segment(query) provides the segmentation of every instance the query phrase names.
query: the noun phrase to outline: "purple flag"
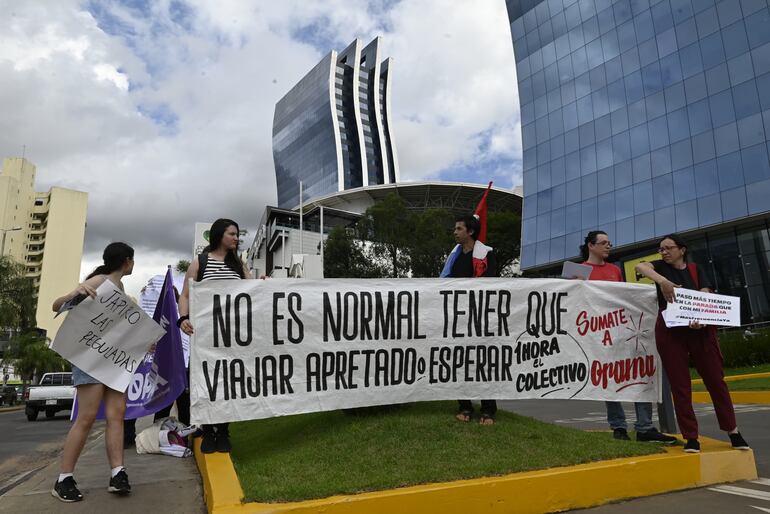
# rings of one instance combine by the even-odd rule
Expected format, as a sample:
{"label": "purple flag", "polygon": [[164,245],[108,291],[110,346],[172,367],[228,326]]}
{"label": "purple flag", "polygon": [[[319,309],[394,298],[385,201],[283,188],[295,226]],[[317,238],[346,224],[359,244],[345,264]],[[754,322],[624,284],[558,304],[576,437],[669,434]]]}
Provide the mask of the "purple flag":
{"label": "purple flag", "polygon": [[[153,414],[172,404],[187,387],[187,377],[180,329],[176,325],[178,318],[178,308],[173,286],[173,278],[170,268],[167,273],[153,317],[156,322],[166,330],[166,334],[158,341],[154,354],[148,354],[134,374],[127,390],[127,399],[125,419],[134,419]],[[77,397],[73,406],[71,419],[77,418]],[[104,407],[102,403],[96,419],[104,419]]]}

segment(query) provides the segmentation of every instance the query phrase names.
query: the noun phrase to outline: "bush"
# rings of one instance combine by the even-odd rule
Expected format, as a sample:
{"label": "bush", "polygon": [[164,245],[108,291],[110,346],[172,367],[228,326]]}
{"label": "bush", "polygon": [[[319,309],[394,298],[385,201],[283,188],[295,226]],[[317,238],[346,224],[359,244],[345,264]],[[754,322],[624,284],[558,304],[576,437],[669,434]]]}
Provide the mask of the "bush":
{"label": "bush", "polygon": [[720,331],[719,336],[720,345],[724,360],[724,367],[727,368],[747,366],[753,366],[761,364],[770,363],[770,329],[759,329],[754,331],[754,336],[745,337],[742,330],[726,331]]}

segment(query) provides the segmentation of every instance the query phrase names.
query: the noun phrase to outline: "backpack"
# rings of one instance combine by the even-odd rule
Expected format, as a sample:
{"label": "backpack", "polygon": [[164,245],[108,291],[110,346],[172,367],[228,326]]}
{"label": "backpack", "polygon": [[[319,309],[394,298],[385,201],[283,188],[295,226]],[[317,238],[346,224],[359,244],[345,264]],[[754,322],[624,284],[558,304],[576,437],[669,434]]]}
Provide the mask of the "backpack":
{"label": "backpack", "polygon": [[201,282],[203,278],[204,272],[207,265],[208,259],[208,251],[204,251],[198,255],[198,267],[196,279],[196,282]]}

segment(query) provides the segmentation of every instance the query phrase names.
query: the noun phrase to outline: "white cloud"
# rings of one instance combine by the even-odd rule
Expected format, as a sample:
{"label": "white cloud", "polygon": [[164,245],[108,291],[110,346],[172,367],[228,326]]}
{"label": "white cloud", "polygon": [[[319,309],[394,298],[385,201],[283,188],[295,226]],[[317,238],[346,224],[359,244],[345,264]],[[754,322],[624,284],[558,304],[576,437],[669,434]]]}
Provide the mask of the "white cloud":
{"label": "white cloud", "polygon": [[0,41],[0,156],[18,156],[26,145],[26,156],[38,166],[38,187],[62,186],[89,191],[89,211],[84,272],[93,268],[106,242],[124,239],[137,248],[137,269],[130,281],[139,283],[188,255],[194,222],[231,216],[253,232],[265,205],[276,201],[271,145],[273,105],[331,48],[340,50],[356,37],[365,42],[378,35],[383,35],[383,56],[393,58],[392,91],[392,128],[404,181],[440,176],[445,169],[468,169],[468,180],[484,181],[486,174],[513,184],[520,183],[520,133],[513,54],[504,1],[480,0],[451,3],[434,0],[411,0],[399,2],[299,1],[249,3],[235,0],[148,1],[145,12],[114,1],[94,2],[29,0],[24,2],[0,0],[6,22]]}

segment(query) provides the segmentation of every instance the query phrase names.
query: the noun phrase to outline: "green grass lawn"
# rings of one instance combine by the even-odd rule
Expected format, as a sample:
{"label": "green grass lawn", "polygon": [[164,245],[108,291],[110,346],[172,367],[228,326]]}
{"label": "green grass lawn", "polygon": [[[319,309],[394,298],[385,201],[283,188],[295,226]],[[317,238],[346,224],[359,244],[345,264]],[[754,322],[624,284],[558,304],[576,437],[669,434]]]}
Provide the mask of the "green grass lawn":
{"label": "green grass lawn", "polygon": [[247,501],[271,502],[294,501],[393,488],[419,484],[489,476],[631,456],[663,452],[656,444],[615,441],[609,432],[589,432],[548,424],[506,412],[498,412],[496,425],[489,427],[472,423],[460,423],[454,419],[456,402],[431,402],[364,410],[353,413],[335,411],[244,422],[231,425],[233,448],[231,455]]}
{"label": "green grass lawn", "polygon": [[[740,375],[758,373],[770,372],[770,364],[760,364],[760,365],[741,367],[725,368],[723,373],[727,376]],[[696,379],[700,378],[697,372],[694,368],[690,368],[691,378]]]}
{"label": "green grass lawn", "polygon": [[[758,378],[726,382],[730,391],[747,391],[770,390],[770,377],[765,378]],[[693,391],[706,391],[704,384],[693,384]]]}

